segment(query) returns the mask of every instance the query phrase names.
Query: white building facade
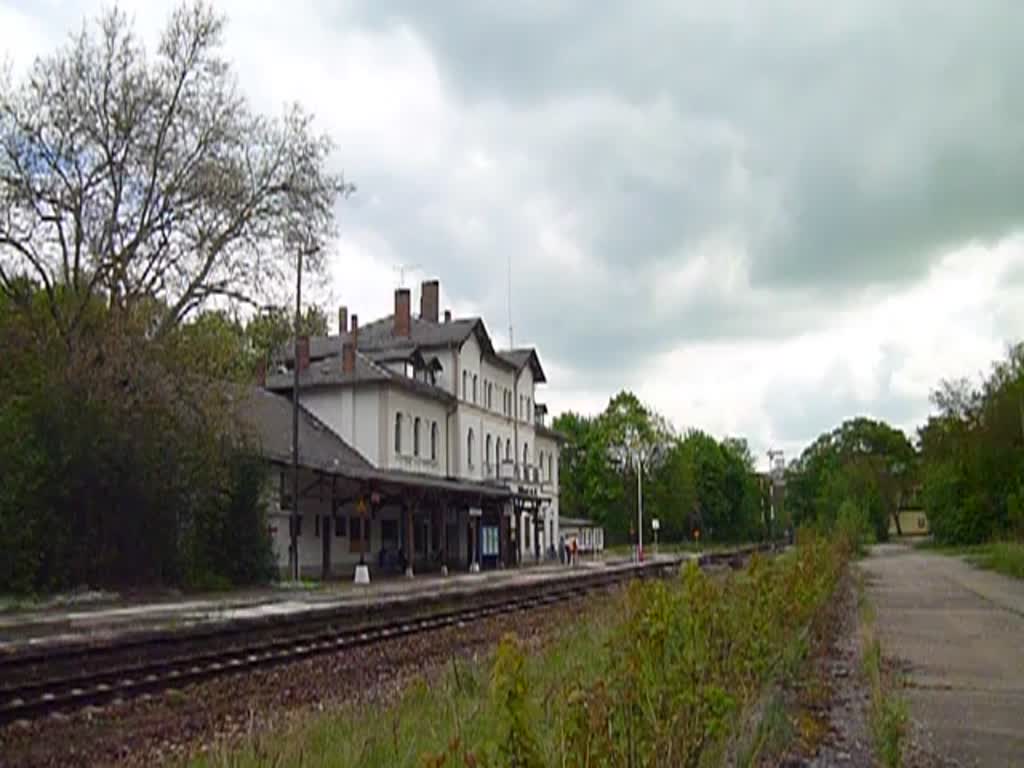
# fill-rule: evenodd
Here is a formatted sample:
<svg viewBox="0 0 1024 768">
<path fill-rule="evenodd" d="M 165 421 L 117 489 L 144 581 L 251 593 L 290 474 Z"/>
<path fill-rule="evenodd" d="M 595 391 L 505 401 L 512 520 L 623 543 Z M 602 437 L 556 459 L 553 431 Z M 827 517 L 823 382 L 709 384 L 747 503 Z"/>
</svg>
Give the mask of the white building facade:
<svg viewBox="0 0 1024 768">
<path fill-rule="evenodd" d="M 537 404 L 537 389 L 547 381 L 535 348 L 495 350 L 482 318 L 439 317 L 440 287 L 436 280 L 422 283 L 419 315 L 413 315 L 411 290 L 397 289 L 393 314 L 363 326 L 344 308 L 339 309 L 339 335 L 300 340 L 298 361 L 289 349 L 266 378 L 265 388 L 290 397 L 296 364 L 299 368 L 299 400 L 303 411 L 360 455 L 369 467 L 362 492 L 345 499 L 334 493 L 301 499 L 297 557 L 302 571 L 344 572 L 362 559 L 379 568 L 394 566 L 498 567 L 558 557 L 559 532 L 558 469 L 560 437 L 545 424 L 546 408 Z M 289 512 L 283 505 L 274 533 L 279 562 L 288 564 L 290 537 Z M 392 493 L 368 491 L 379 485 Z"/>
</svg>

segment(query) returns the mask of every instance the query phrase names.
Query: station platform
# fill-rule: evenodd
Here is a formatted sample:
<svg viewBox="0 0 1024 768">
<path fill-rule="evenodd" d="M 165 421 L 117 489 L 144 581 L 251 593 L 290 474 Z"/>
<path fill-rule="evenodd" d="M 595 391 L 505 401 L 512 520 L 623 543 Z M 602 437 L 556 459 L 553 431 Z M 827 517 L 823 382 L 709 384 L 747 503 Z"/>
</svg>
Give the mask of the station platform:
<svg viewBox="0 0 1024 768">
<path fill-rule="evenodd" d="M 292 616 L 306 612 L 345 607 L 362 608 L 409 603 L 420 599 L 454 597 L 482 591 L 568 579 L 600 570 L 629 567 L 630 560 L 621 558 L 609 560 L 584 560 L 572 567 L 559 563 L 542 564 L 476 573 L 428 574 L 409 579 L 403 576 L 380 578 L 368 585 L 337 582 L 292 586 L 284 584 L 261 589 L 219 594 L 193 599 L 110 600 L 93 604 L 10 611 L 0 614 L 0 654 L 35 648 L 82 643 L 94 644 L 130 635 L 182 629 L 206 624 L 215 625 Z M 680 559 L 678 555 L 653 558 L 669 563 Z"/>
</svg>

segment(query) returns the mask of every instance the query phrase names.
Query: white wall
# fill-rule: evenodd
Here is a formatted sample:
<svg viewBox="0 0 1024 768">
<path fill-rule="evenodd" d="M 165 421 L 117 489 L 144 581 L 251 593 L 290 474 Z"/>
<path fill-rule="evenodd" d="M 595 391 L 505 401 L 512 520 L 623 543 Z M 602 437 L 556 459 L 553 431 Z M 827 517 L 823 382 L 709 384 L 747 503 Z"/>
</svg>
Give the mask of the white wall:
<svg viewBox="0 0 1024 768">
<path fill-rule="evenodd" d="M 356 388 L 327 387 L 300 391 L 300 401 L 303 406 L 352 446 L 372 464 L 380 467 L 381 457 L 379 434 L 380 386 L 367 385 Z"/>
<path fill-rule="evenodd" d="M 550 534 L 550 541 L 554 543 L 556 547 L 561 534 L 559 520 L 560 511 L 559 502 L 559 444 L 554 440 L 548 437 L 538 435 L 536 439 L 538 451 L 543 451 L 545 458 L 545 466 L 541 468 L 542 492 L 545 496 L 550 496 L 551 500 L 548 510 L 546 525 Z M 547 457 L 551 455 L 551 474 L 547 473 Z"/>
<path fill-rule="evenodd" d="M 445 422 L 447 407 L 439 401 L 407 392 L 397 387 L 391 387 L 387 393 L 386 422 L 386 453 L 381 463 L 381 467 L 439 475 L 445 475 Z M 402 413 L 402 443 L 400 452 L 395 451 L 395 431 L 396 415 Z M 420 419 L 420 444 L 419 457 L 414 453 L 414 429 L 416 417 Z M 437 445 L 436 458 L 431 457 L 431 427 L 437 425 Z"/>
</svg>

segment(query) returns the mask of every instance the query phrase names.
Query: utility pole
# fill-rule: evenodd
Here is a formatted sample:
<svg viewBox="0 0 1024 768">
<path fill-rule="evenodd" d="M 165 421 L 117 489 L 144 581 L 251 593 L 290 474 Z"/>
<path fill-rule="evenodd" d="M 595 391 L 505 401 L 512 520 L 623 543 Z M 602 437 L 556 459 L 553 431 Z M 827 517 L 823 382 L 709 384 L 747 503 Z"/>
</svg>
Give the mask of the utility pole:
<svg viewBox="0 0 1024 768">
<path fill-rule="evenodd" d="M 293 356 L 292 425 L 292 506 L 290 520 L 291 560 L 291 576 L 293 581 L 299 581 L 298 525 L 299 517 L 298 507 L 299 503 L 299 380 L 300 376 L 299 341 L 301 330 L 301 291 L 303 260 L 304 255 L 316 253 L 319 247 L 315 246 L 299 247 L 297 254 L 296 287 L 296 299 L 294 325 Z"/>
<path fill-rule="evenodd" d="M 297 252 L 296 297 L 293 346 L 292 435 L 292 499 L 289 532 L 290 530 L 291 576 L 293 581 L 299 581 L 299 566 L 297 529 L 298 521 L 299 472 L 298 451 L 299 442 L 298 437 L 300 360 L 299 355 L 299 344 L 301 317 L 301 285 L 303 258 L 303 251 L 301 247 Z"/>
</svg>

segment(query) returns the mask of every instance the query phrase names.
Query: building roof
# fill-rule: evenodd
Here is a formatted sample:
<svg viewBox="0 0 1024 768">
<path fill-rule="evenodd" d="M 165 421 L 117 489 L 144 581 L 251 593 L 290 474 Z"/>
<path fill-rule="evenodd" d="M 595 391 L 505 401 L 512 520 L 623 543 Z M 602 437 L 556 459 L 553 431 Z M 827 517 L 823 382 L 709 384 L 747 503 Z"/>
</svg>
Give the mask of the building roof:
<svg viewBox="0 0 1024 768">
<path fill-rule="evenodd" d="M 559 516 L 559 527 L 563 527 L 567 526 L 574 527 L 603 527 L 600 523 L 587 519 L 562 516 Z"/>
<path fill-rule="evenodd" d="M 374 361 L 371 356 L 360 352 L 356 354 L 354 371 L 350 373 L 343 372 L 341 357 L 328 357 L 311 363 L 309 368 L 300 372 L 299 386 L 302 390 L 313 388 L 330 386 L 364 384 L 389 384 L 448 403 L 456 399 L 444 389 L 390 370 Z M 294 371 L 268 373 L 265 385 L 267 389 L 278 392 L 289 392 L 294 384 Z"/>
<path fill-rule="evenodd" d="M 446 323 L 436 323 L 414 316 L 410 316 L 410 333 L 408 337 L 396 335 L 394 331 L 395 322 L 393 313 L 359 328 L 359 349 L 387 349 L 411 345 L 430 348 L 462 345 L 474 332 L 482 331 L 482 320 L 477 317 L 455 319 Z"/>
<path fill-rule="evenodd" d="M 292 462 L 293 412 L 291 400 L 259 387 L 249 387 L 231 398 L 236 402 L 236 410 L 244 435 L 255 442 L 261 456 L 269 460 L 284 463 Z M 373 469 L 372 465 L 350 445 L 300 405 L 299 412 L 299 464 L 305 467 L 336 473 L 364 472 Z"/>
<path fill-rule="evenodd" d="M 517 372 L 522 370 L 528 363 L 531 367 L 535 381 L 543 383 L 547 381 L 535 349 L 531 347 L 529 348 L 518 348 L 499 352 L 498 356 L 514 367 Z"/>
<path fill-rule="evenodd" d="M 435 489 L 496 498 L 508 498 L 512 493 L 507 487 L 484 483 L 397 470 L 377 469 L 344 440 L 300 405 L 299 412 L 299 464 L 303 467 L 358 480 L 365 480 L 387 485 Z M 240 391 L 233 398 L 243 433 L 256 444 L 261 456 L 270 461 L 283 464 L 292 463 L 292 405 L 290 400 L 259 387 L 252 387 Z"/>
<path fill-rule="evenodd" d="M 538 436 L 542 436 L 560 443 L 564 443 L 568 442 L 567 436 L 560 432 L 552 428 L 539 424 L 535 424 L 534 427 L 535 431 Z"/>
</svg>

